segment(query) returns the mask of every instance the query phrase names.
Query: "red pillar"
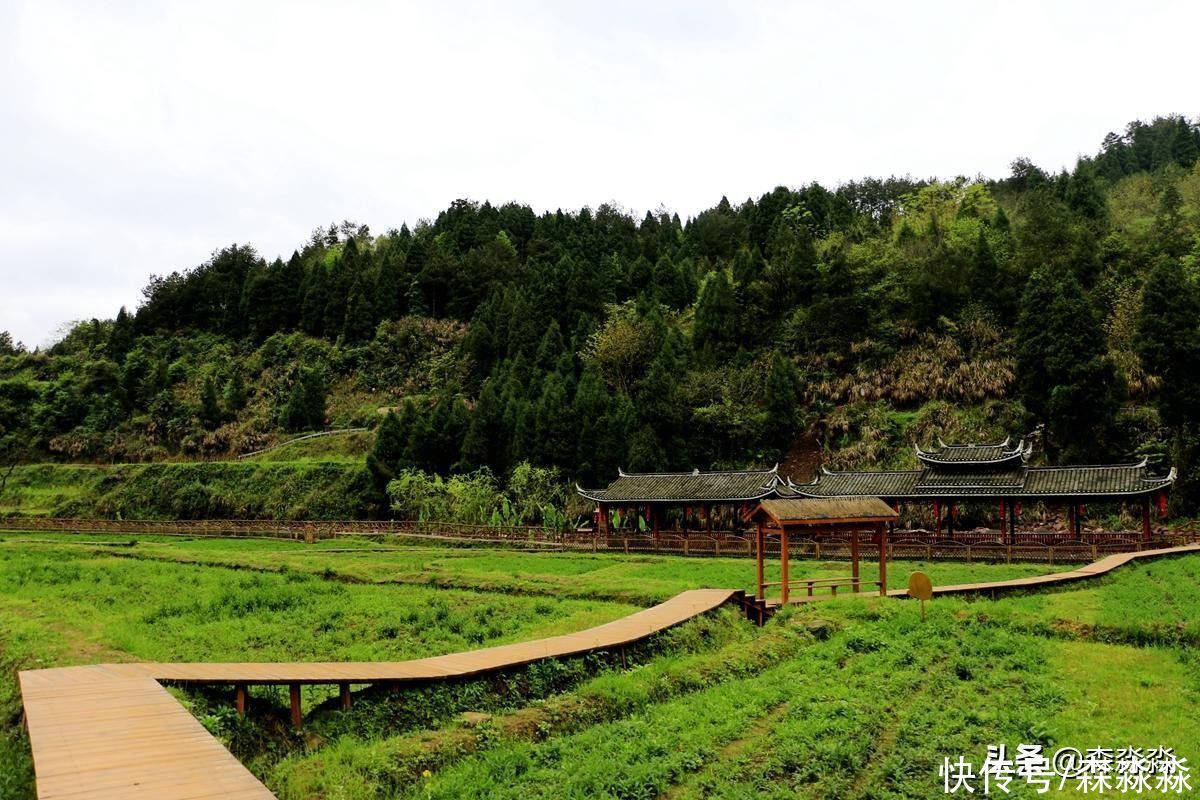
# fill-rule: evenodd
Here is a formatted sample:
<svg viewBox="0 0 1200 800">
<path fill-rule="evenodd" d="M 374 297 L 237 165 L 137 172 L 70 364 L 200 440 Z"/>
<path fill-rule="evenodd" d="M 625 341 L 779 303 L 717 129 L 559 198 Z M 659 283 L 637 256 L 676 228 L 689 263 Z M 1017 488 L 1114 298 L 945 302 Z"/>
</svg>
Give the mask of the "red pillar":
<svg viewBox="0 0 1200 800">
<path fill-rule="evenodd" d="M 1143 498 L 1142 519 L 1142 537 L 1144 541 L 1149 541 L 1151 537 L 1150 508 L 1150 497 Z"/>
<path fill-rule="evenodd" d="M 852 577 L 854 581 L 852 588 L 853 592 L 857 593 L 860 591 L 859 578 L 859 532 L 855 529 L 851 534 Z"/>
<path fill-rule="evenodd" d="M 756 552 L 757 598 L 761 600 L 765 599 L 764 574 L 764 526 L 761 519 L 757 522 L 756 531 Z"/>
<path fill-rule="evenodd" d="M 781 526 L 781 601 L 783 605 L 789 602 L 789 550 L 788 533 L 786 527 Z"/>
<path fill-rule="evenodd" d="M 935 533 L 939 536 L 941 533 L 942 522 L 941 515 L 941 504 L 940 500 L 934 500 L 935 528 Z"/>
<path fill-rule="evenodd" d="M 878 527 L 879 549 L 879 567 L 880 595 L 884 597 L 887 593 L 887 526 L 880 524 Z"/>
</svg>

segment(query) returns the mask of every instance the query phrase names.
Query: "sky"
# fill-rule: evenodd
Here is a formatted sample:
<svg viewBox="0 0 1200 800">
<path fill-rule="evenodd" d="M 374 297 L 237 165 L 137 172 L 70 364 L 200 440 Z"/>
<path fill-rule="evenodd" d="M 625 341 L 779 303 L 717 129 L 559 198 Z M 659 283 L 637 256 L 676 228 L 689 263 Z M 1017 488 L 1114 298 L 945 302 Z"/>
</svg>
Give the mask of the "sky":
<svg viewBox="0 0 1200 800">
<path fill-rule="evenodd" d="M 1017 156 L 1056 171 L 1097 150 L 1104 135 L 1134 120 L 1172 113 L 1200 114 L 1194 54 L 1200 7 L 1188 2 L 699 2 L 366 2 L 227 2 L 0 0 L 0 327 L 31 347 L 46 345 L 73 319 L 111 318 L 122 304 L 134 310 L 150 275 L 195 267 L 228 243 L 251 243 L 267 258 L 290 255 L 316 227 L 350 218 L 379 232 L 434 216 L 456 198 L 527 203 L 539 211 L 614 203 L 639 214 L 662 206 L 686 218 L 726 197 L 736 203 L 781 185 L 836 184 L 865 176 L 1005 176 Z"/>
</svg>

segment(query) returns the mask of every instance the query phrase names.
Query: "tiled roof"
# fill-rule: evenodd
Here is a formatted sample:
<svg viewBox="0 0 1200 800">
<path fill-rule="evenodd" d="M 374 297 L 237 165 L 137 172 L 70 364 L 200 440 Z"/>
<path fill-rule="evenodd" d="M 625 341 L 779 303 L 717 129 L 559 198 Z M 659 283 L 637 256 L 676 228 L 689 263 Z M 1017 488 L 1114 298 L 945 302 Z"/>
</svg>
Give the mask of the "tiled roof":
<svg viewBox="0 0 1200 800">
<path fill-rule="evenodd" d="M 938 449 L 924 450 L 915 446 L 917 457 L 928 466 L 949 465 L 996 465 L 1009 464 L 1016 465 L 1023 462 L 1031 453 L 1032 445 L 1026 445 L 1023 441 L 1012 447 L 1007 439 L 1003 442 L 995 444 L 947 444 L 938 439 Z"/>
<path fill-rule="evenodd" d="M 873 520 L 888 521 L 896 518 L 897 512 L 877 497 L 858 497 L 856 498 L 786 498 L 778 499 L 770 498 L 760 501 L 759 507 L 776 522 L 832 522 L 840 520 Z"/>
<path fill-rule="evenodd" d="M 1145 462 L 1133 465 L 1114 465 L 1063 467 L 1041 467 L 1029 468 L 1024 488 L 1030 493 L 1053 495 L 1076 494 L 1127 494 L 1148 492 L 1167 487 L 1174 482 L 1175 472 L 1173 468 L 1167 477 L 1150 477 L 1146 475 Z"/>
<path fill-rule="evenodd" d="M 782 482 L 776 467 L 769 470 L 721 472 L 660 473 L 630 474 L 622 472 L 605 490 L 587 490 L 577 487 L 578 492 L 584 497 L 601 502 L 652 502 L 656 501 L 675 502 L 729 502 L 755 500 L 774 495 L 776 489 Z"/>
<path fill-rule="evenodd" d="M 1053 467 L 1025 467 L 1017 469 L 963 471 L 928 467 L 921 470 L 897 472 L 824 472 L 807 484 L 789 484 L 788 488 L 797 496 L 818 497 L 851 497 L 872 496 L 897 499 L 977 496 L 982 497 L 1111 497 L 1141 495 L 1169 488 L 1175 481 L 1175 469 L 1164 477 L 1148 476 L 1145 461 L 1138 464 Z"/>
</svg>

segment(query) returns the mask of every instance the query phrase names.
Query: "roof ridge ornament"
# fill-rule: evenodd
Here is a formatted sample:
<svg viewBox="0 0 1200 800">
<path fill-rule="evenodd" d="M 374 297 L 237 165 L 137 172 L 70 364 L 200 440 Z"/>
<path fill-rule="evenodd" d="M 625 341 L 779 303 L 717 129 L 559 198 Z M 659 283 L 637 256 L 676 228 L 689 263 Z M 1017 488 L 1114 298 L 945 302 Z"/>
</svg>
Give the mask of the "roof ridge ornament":
<svg viewBox="0 0 1200 800">
<path fill-rule="evenodd" d="M 939 446 L 944 449 L 948 447 L 948 446 L 942 439 L 939 434 L 936 438 L 936 440 Z"/>
<path fill-rule="evenodd" d="M 626 477 L 628 473 L 625 473 L 621 467 L 618 467 L 618 471 L 619 477 Z"/>
</svg>

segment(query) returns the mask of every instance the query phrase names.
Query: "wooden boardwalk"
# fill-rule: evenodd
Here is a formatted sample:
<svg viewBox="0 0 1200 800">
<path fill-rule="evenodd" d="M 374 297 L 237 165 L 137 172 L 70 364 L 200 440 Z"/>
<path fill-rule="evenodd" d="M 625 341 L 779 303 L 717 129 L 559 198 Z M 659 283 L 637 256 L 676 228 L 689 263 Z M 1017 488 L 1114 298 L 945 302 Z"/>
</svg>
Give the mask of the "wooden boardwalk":
<svg viewBox="0 0 1200 800">
<path fill-rule="evenodd" d="M 84 798 L 111 798 L 115 800 L 181 800 L 270 798 L 274 796 L 162 687 L 160 681 L 190 684 L 287 684 L 293 687 L 293 709 L 298 712 L 299 684 L 357 684 L 422 682 L 475 675 L 543 660 L 623 647 L 712 610 L 742 595 L 739 591 L 689 590 L 659 605 L 584 631 L 538 640 L 404 662 L 118 664 L 22 671 L 19 676 L 40 800 L 80 800 Z"/>
<path fill-rule="evenodd" d="M 1196 553 L 1200 553 L 1200 543 L 1181 546 L 1114 554 L 1073 570 L 1042 575 L 1001 581 L 933 586 L 933 596 L 943 596 L 959 594 L 986 594 L 993 596 L 1008 591 L 1026 590 L 1069 583 L 1097 577 L 1137 560 Z M 796 604 L 829 600 L 830 595 L 792 597 L 789 604 Z M 888 597 L 907 597 L 907 589 L 892 589 L 887 592 Z M 867 593 L 838 595 L 842 597 L 873 597 L 878 595 Z M 780 603 L 776 600 L 765 602 L 768 607 L 777 608 Z"/>
</svg>

